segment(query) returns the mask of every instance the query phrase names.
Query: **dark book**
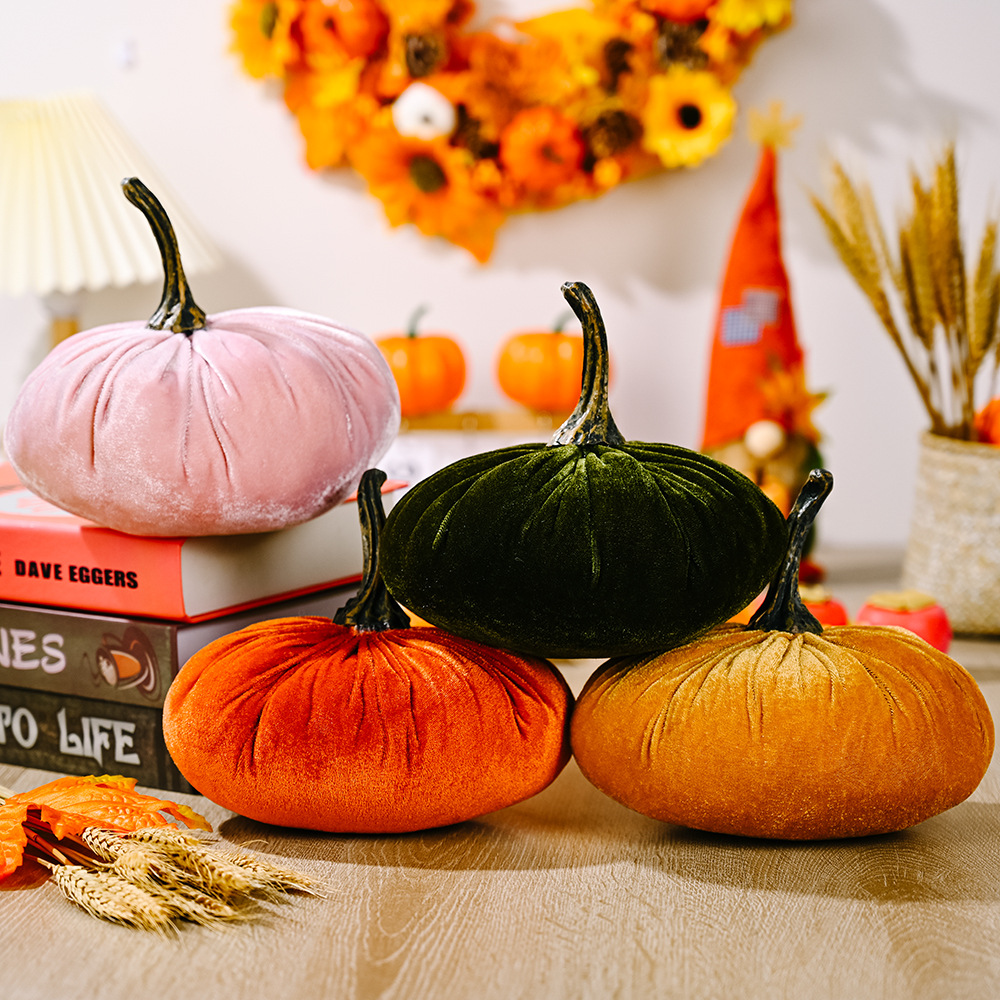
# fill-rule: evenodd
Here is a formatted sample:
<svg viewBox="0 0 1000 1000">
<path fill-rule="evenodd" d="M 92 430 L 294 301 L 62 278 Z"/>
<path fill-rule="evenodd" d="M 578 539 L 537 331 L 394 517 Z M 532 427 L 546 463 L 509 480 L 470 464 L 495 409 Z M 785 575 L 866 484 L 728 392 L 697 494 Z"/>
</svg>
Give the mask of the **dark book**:
<svg viewBox="0 0 1000 1000">
<path fill-rule="evenodd" d="M 162 736 L 162 709 L 47 693 L 28 689 L 0 686 L 0 762 L 72 775 L 115 774 L 135 778 L 140 785 L 173 792 L 194 792 L 192 786 L 185 780 L 171 760 Z"/>
</svg>

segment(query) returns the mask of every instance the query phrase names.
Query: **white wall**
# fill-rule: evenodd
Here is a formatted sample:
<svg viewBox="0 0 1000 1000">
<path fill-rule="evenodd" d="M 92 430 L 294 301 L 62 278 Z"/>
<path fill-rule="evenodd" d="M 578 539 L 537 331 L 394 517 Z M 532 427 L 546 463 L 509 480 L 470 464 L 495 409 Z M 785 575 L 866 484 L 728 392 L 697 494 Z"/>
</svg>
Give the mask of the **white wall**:
<svg viewBox="0 0 1000 1000">
<path fill-rule="evenodd" d="M 461 406 L 484 408 L 502 403 L 492 373 L 493 355 L 502 338 L 514 328 L 549 323 L 564 307 L 559 284 L 582 279 L 595 290 L 608 326 L 617 369 L 611 404 L 625 436 L 697 446 L 716 292 L 733 227 L 755 168 L 756 150 L 746 138 L 746 110 L 778 100 L 805 118 L 793 148 L 782 156 L 780 176 L 786 258 L 811 387 L 833 393 L 816 415 L 825 436 L 824 453 L 838 485 L 821 522 L 826 544 L 904 543 L 920 432 L 926 423 L 896 354 L 827 244 L 807 195 L 821 188 L 825 157 L 830 150 L 868 175 L 886 215 L 904 202 L 908 163 L 929 164 L 943 139 L 956 138 L 970 238 L 978 241 L 986 208 L 997 208 L 1000 185 L 1000 64 L 994 51 L 1000 35 L 1000 4 L 987 0 L 796 0 L 796 25 L 763 46 L 735 90 L 742 112 L 737 134 L 718 156 L 697 169 L 626 185 L 601 200 L 506 222 L 489 265 L 479 266 L 460 249 L 386 226 L 380 206 L 351 174 L 318 175 L 305 168 L 294 122 L 275 91 L 245 76 L 228 50 L 227 5 L 221 0 L 90 0 L 36 0 L 4 5 L 0 47 L 0 97 L 44 96 L 78 88 L 97 92 L 226 254 L 223 269 L 192 281 L 198 300 L 206 310 L 279 303 L 327 315 L 375 335 L 402 324 L 417 303 L 432 305 L 426 324 L 452 330 L 467 348 L 472 372 Z M 0 417 L 7 412 L 20 382 L 46 349 L 46 318 L 31 298 L 0 298 Z M 158 285 L 92 294 L 83 307 L 83 326 L 147 316 L 158 301 Z M 545 0 L 516 0 L 518 13 L 555 8 Z M 512 9 L 512 1 L 493 0 L 488 9 Z"/>
</svg>

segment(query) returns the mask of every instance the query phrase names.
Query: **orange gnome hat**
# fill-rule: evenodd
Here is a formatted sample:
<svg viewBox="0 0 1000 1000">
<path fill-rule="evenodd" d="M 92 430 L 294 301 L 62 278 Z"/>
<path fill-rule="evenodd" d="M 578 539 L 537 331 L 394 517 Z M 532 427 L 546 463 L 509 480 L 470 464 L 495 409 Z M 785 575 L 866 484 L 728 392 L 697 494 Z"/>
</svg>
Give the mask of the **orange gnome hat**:
<svg viewBox="0 0 1000 1000">
<path fill-rule="evenodd" d="M 711 354 L 702 450 L 707 451 L 741 439 L 749 426 L 763 419 L 776 422 L 788 433 L 802 435 L 815 443 L 819 436 L 811 420 L 811 411 L 822 397 L 810 394 L 805 388 L 802 351 L 798 343 L 790 299 L 788 278 L 781 251 L 780 214 L 776 194 L 776 146 L 788 144 L 788 133 L 798 122 L 782 123 L 779 105 L 773 105 L 767 117 L 757 115 L 753 122 L 761 151 L 756 178 L 748 195 L 732 241 L 728 263 L 723 280 Z"/>
</svg>

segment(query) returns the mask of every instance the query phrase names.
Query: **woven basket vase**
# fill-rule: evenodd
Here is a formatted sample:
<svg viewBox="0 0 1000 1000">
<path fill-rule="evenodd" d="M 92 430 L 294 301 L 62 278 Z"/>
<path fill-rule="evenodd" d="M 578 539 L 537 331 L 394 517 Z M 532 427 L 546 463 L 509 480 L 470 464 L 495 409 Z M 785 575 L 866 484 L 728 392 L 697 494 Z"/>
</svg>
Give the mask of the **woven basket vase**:
<svg viewBox="0 0 1000 1000">
<path fill-rule="evenodd" d="M 1000 447 L 953 439 L 925 433 L 921 440 L 912 523 L 903 566 L 903 586 L 931 594 L 945 608 L 955 632 L 978 634 L 1000 634 Z"/>
</svg>

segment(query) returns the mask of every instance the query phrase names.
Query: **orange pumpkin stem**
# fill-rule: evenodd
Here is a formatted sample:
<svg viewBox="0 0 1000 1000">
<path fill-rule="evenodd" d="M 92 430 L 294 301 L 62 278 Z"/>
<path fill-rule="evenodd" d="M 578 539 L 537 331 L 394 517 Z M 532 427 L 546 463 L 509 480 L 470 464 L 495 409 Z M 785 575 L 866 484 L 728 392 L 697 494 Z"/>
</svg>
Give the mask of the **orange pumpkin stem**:
<svg viewBox="0 0 1000 1000">
<path fill-rule="evenodd" d="M 804 604 L 799 593 L 799 567 L 807 537 L 820 508 L 832 489 L 834 479 L 828 470 L 815 469 L 810 472 L 787 519 L 789 539 L 785 560 L 769 587 L 764 602 L 748 623 L 747 630 L 781 631 L 796 634 L 807 632 L 822 634 L 823 626 Z"/>
<path fill-rule="evenodd" d="M 620 446 L 626 442 L 610 412 L 608 400 L 609 370 L 609 356 L 605 326 L 595 298 L 588 286 L 581 282 L 567 282 L 562 287 L 563 294 L 582 326 L 584 344 L 582 389 L 576 408 L 551 438 L 549 445 L 556 446 L 568 444 Z"/>
<path fill-rule="evenodd" d="M 127 200 L 141 210 L 149 223 L 160 251 L 164 274 L 164 284 L 160 304 L 147 323 L 148 328 L 157 330 L 168 329 L 173 332 L 188 335 L 206 326 L 206 314 L 195 302 L 185 275 L 174 230 L 166 212 L 156 196 L 135 176 L 122 180 L 122 188 Z"/>
<path fill-rule="evenodd" d="M 410 618 L 389 593 L 382 579 L 378 564 L 381 532 L 386 519 L 381 490 L 387 476 L 381 469 L 368 469 L 362 476 L 358 490 L 358 507 L 362 535 L 363 575 L 358 593 L 336 612 L 333 619 L 338 624 L 349 626 L 360 632 L 381 631 L 396 628 L 409 628 Z"/>
</svg>

